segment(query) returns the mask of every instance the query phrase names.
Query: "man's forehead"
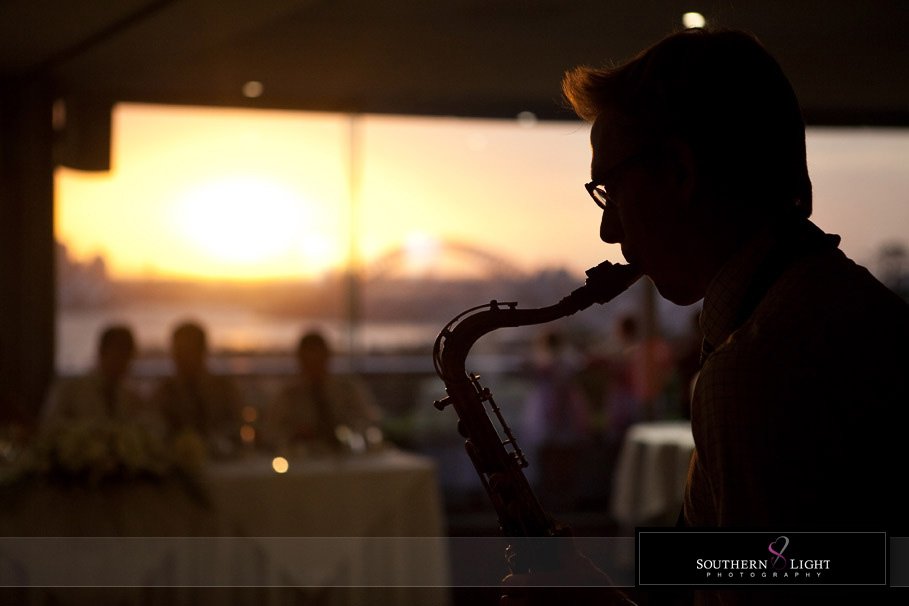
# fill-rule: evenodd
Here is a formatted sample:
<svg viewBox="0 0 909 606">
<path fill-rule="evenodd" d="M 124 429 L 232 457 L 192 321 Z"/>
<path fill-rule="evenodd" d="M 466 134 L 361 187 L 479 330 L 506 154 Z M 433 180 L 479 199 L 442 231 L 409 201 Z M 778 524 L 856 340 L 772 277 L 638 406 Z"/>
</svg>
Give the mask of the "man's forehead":
<svg viewBox="0 0 909 606">
<path fill-rule="evenodd" d="M 604 110 L 593 123 L 590 136 L 592 153 L 591 164 L 591 177 L 595 180 L 605 178 L 605 173 L 612 166 L 630 153 L 640 145 L 628 118 L 616 111 Z"/>
<path fill-rule="evenodd" d="M 606 107 L 598 116 L 592 125 L 590 139 L 594 151 L 605 151 L 623 148 L 629 144 L 634 142 L 633 131 L 630 120 L 624 114 Z"/>
</svg>

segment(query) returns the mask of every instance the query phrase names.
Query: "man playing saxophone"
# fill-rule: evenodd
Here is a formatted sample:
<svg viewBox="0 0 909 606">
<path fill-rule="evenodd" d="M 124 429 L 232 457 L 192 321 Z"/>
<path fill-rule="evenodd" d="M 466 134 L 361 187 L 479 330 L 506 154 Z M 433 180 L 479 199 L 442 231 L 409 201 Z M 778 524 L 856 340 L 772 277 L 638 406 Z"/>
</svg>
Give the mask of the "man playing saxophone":
<svg viewBox="0 0 909 606">
<path fill-rule="evenodd" d="M 812 188 L 807 169 L 804 122 L 796 96 L 781 67 L 753 36 L 741 32 L 689 30 L 670 36 L 615 69 L 576 68 L 565 75 L 562 89 L 578 116 L 592 123 L 591 181 L 585 187 L 602 213 L 600 236 L 604 242 L 620 244 L 626 260 L 645 273 L 664 297 L 683 306 L 704 299 L 700 324 L 705 336 L 701 370 L 691 406 L 696 451 L 691 461 L 680 524 L 698 528 L 824 530 L 881 530 L 904 537 L 909 501 L 888 467 L 899 459 L 900 434 L 908 426 L 909 306 L 838 250 L 839 237 L 826 234 L 811 222 Z M 818 595 L 728 591 L 697 592 L 696 604 L 801 603 Z"/>
</svg>

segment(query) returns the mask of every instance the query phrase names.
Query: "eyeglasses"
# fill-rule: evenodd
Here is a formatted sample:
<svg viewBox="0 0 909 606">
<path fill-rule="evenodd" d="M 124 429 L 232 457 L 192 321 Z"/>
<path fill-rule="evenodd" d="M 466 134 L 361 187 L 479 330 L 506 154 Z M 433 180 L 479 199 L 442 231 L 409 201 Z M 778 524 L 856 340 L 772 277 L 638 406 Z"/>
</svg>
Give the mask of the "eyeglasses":
<svg viewBox="0 0 909 606">
<path fill-rule="evenodd" d="M 592 181 L 585 184 L 585 188 L 596 204 L 601 209 L 605 211 L 611 200 L 604 184 L 597 184 Z"/>
<path fill-rule="evenodd" d="M 614 181 L 613 176 L 628 166 L 644 157 L 650 149 L 650 145 L 635 153 L 628 156 L 614 165 L 604 173 L 604 175 L 600 182 L 592 181 L 584 184 L 585 188 L 598 207 L 605 211 L 609 205 L 613 203 L 612 199 L 607 189 L 605 182 L 610 182 Z"/>
</svg>

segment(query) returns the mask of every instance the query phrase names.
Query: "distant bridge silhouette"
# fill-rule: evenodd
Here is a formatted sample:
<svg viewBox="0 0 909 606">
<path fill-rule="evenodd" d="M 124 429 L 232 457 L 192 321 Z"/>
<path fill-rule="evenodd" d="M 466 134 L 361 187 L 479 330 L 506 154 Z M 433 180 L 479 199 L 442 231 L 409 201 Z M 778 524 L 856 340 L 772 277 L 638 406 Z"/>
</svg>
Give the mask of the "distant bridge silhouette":
<svg viewBox="0 0 909 606">
<path fill-rule="evenodd" d="M 433 241 L 433 254 L 441 258 L 461 257 L 476 270 L 477 275 L 487 279 L 514 279 L 524 276 L 524 271 L 505 257 L 494 253 L 486 249 L 458 240 L 441 239 Z M 414 249 L 405 244 L 391 250 L 367 265 L 365 269 L 365 279 L 372 280 L 392 277 L 399 272 L 414 262 Z M 433 267 L 441 264 L 437 262 L 428 266 L 428 273 L 432 273 Z"/>
</svg>

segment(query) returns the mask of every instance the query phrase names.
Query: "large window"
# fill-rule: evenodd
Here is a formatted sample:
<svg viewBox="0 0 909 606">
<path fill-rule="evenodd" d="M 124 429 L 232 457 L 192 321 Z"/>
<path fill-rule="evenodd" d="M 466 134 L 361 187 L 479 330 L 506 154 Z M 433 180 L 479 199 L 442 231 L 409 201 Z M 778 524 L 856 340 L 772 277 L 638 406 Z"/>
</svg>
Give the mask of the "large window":
<svg viewBox="0 0 909 606">
<path fill-rule="evenodd" d="M 61 247 L 58 370 L 74 373 L 91 366 L 97 332 L 106 321 L 123 320 L 133 325 L 143 350 L 163 350 L 170 325 L 181 317 L 197 317 L 209 325 L 214 350 L 288 350 L 303 325 L 320 320 L 343 342 L 347 321 L 360 321 L 360 346 L 367 350 L 415 346 L 432 338 L 432 331 L 450 310 L 501 291 L 523 293 L 529 305 L 554 301 L 582 277 L 583 270 L 604 259 L 621 260 L 619 249 L 597 240 L 599 214 L 581 187 L 589 172 L 588 127 L 574 122 L 542 123 L 528 117 L 507 121 L 232 110 L 122 104 L 115 109 L 113 170 L 103 174 L 58 170 L 56 231 Z M 828 231 L 842 234 L 845 252 L 877 273 L 901 262 L 901 245 L 909 240 L 909 207 L 902 192 L 909 191 L 909 134 L 893 129 L 810 129 L 808 137 L 809 159 L 815 191 L 815 222 Z M 688 315 L 663 304 L 668 332 Z M 357 272 L 356 303 L 350 304 L 348 270 L 352 262 Z M 471 285 L 469 290 L 451 291 L 451 280 Z"/>
</svg>

